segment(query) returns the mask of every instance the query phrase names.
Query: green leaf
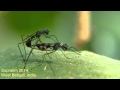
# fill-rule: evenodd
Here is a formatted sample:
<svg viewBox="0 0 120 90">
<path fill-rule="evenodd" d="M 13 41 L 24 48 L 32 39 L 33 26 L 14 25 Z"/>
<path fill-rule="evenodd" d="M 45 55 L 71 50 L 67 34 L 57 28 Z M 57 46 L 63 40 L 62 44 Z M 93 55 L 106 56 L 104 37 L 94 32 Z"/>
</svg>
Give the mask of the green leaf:
<svg viewBox="0 0 120 90">
<path fill-rule="evenodd" d="M 29 58 L 27 63 L 26 70 L 24 73 L 20 73 L 23 71 L 24 63 L 20 53 L 18 49 L 14 48 L 10 48 L 10 49 L 0 53 L 0 78 L 19 78 L 17 79 L 25 78 L 29 79 L 30 78 L 34 78 L 41 79 L 46 78 L 44 79 L 51 78 L 69 78 L 67 79 L 75 78 L 82 79 L 86 78 L 90 79 L 99 78 L 120 78 L 120 61 L 109 58 L 105 56 L 99 55 L 92 52 L 86 51 L 79 51 L 80 55 L 70 51 L 63 51 L 63 52 L 66 56 L 70 58 L 71 59 L 68 59 L 63 55 L 61 51 L 57 51 L 53 53 L 49 54 L 49 56 L 46 55 L 46 59 L 44 61 L 42 57 L 46 52 L 42 51 L 36 50 L 33 51 L 34 55 L 31 54 L 30 58 Z M 29 53 L 30 49 L 27 49 L 27 54 Z M 51 59 L 49 57 L 50 55 Z M 22 52 L 23 53 L 24 55 L 24 52 Z M 21 50 L 23 51 L 23 49 Z"/>
</svg>

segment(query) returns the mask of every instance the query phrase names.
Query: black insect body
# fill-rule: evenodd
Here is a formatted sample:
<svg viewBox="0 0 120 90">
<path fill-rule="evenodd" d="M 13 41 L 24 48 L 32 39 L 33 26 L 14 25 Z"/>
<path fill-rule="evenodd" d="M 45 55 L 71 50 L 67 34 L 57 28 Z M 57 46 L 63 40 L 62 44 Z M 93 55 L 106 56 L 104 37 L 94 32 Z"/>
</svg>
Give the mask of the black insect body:
<svg viewBox="0 0 120 90">
<path fill-rule="evenodd" d="M 68 47 L 68 46 L 65 42 L 64 44 L 62 43 L 55 42 L 57 43 L 45 43 L 33 45 L 33 46 L 37 46 L 38 49 L 42 51 L 50 51 L 52 51 L 43 55 L 46 55 L 52 53 L 61 48 L 61 49 L 65 51 L 68 50 L 72 50 L 73 51 L 71 48 L 73 48 L 75 50 L 74 52 L 77 54 L 80 55 L 79 52 L 75 52 L 76 51 L 77 51 L 74 47 Z M 69 58 L 65 56 L 65 54 L 61 51 L 65 57 L 69 59 Z M 37 48 L 32 48 L 35 49 Z M 49 49 L 50 50 L 48 50 L 48 49 Z"/>
<path fill-rule="evenodd" d="M 32 43 L 32 41 L 37 39 L 36 43 L 34 44 L 37 44 L 38 40 L 41 44 L 42 42 L 40 39 L 40 38 L 43 34 L 46 38 L 49 38 L 53 40 L 55 43 L 55 40 L 50 37 L 54 37 L 56 40 L 57 41 L 59 42 L 55 35 L 49 35 L 49 30 L 47 29 L 45 30 L 41 30 L 35 31 L 37 32 L 30 35 L 31 36 L 27 35 L 21 35 L 22 41 L 23 42 L 18 43 L 18 47 L 22 57 L 25 63 L 26 59 L 26 54 L 27 56 L 25 48 L 24 43 L 26 43 L 26 46 L 32 48 L 31 41 Z M 24 58 L 21 50 L 19 44 L 23 44 L 25 53 L 25 58 Z M 27 38 L 23 39 L 23 36 L 27 36 Z M 32 54 L 33 54 L 33 53 L 32 52 Z"/>
<path fill-rule="evenodd" d="M 42 42 L 40 38 L 42 35 L 46 37 L 47 38 L 48 38 L 52 39 L 55 43 L 56 41 L 59 42 L 55 35 L 49 35 L 49 30 L 47 29 L 45 30 L 41 30 L 35 31 L 37 32 L 30 35 L 31 36 L 27 35 L 21 35 L 22 41 L 23 42 L 18 43 L 18 47 L 22 57 L 25 64 L 24 68 L 25 70 L 26 64 L 30 55 L 33 54 L 35 56 L 33 53 L 34 52 L 32 52 L 36 45 L 38 46 L 40 46 L 36 44 L 39 42 L 43 44 L 41 46 L 40 44 L 41 51 L 43 51 L 47 49 L 45 48 L 49 48 L 48 43 L 46 47 Z M 27 47 L 31 48 L 30 52 L 27 58 L 27 55 L 24 44 L 25 43 Z M 19 45 L 22 44 L 23 44 L 25 53 L 25 58 L 23 55 Z M 36 40 L 35 44 L 33 45 L 32 46 L 32 41 L 35 40 Z M 28 36 L 24 39 L 23 40 L 23 36 Z M 55 40 L 50 37 L 53 37 L 57 40 Z"/>
<path fill-rule="evenodd" d="M 58 50 L 60 50 L 64 56 L 68 59 L 70 59 L 70 58 L 66 56 L 63 52 L 63 51 L 70 50 L 74 52 L 79 55 L 80 55 L 78 51 L 77 53 L 77 51 L 74 47 L 69 47 L 65 42 L 64 44 L 59 42 L 55 35 L 49 35 L 49 30 L 45 29 L 47 30 L 39 30 L 35 33 L 29 36 L 27 35 L 27 37 L 28 38 L 23 39 L 23 36 L 26 36 L 26 35 L 21 35 L 22 41 L 23 42 L 18 43 L 18 47 L 20 52 L 25 64 L 23 70 L 26 68 L 26 65 L 29 58 L 32 53 L 34 56 L 35 56 L 32 51 L 35 49 L 37 50 L 46 51 L 46 53 L 41 57 L 45 58 L 46 54 L 47 55 L 51 58 L 49 55 L 49 54 L 54 52 Z M 42 35 L 43 35 L 47 38 L 49 38 L 53 40 L 55 42 L 53 43 L 43 43 L 40 38 L 41 36 Z M 19 44 L 23 44 L 25 53 L 25 58 L 24 58 L 20 48 Z M 32 49 L 30 51 L 28 55 L 29 56 L 27 56 L 25 48 L 24 43 L 26 43 L 26 46 Z M 34 40 L 36 40 L 35 44 L 32 44 L 33 39 Z M 55 40 L 51 38 L 52 36 L 55 37 L 56 40 Z M 74 50 L 71 49 L 73 48 Z M 50 52 L 47 52 L 48 51 Z"/>
</svg>

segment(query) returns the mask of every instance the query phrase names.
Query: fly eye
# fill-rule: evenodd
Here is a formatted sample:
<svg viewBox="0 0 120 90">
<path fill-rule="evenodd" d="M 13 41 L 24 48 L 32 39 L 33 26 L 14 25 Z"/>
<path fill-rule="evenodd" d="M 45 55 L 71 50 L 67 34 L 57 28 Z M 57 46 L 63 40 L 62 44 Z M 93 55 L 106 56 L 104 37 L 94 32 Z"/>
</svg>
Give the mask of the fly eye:
<svg viewBox="0 0 120 90">
<path fill-rule="evenodd" d="M 66 50 L 66 47 L 62 46 L 62 49 L 65 50 Z"/>
<path fill-rule="evenodd" d="M 46 34 L 49 34 L 49 32 L 47 28 L 46 30 L 44 30 L 45 35 Z"/>
<path fill-rule="evenodd" d="M 49 31 L 47 31 L 46 34 L 49 34 Z"/>
<path fill-rule="evenodd" d="M 67 47 L 64 47 L 64 50 L 67 50 Z"/>
</svg>

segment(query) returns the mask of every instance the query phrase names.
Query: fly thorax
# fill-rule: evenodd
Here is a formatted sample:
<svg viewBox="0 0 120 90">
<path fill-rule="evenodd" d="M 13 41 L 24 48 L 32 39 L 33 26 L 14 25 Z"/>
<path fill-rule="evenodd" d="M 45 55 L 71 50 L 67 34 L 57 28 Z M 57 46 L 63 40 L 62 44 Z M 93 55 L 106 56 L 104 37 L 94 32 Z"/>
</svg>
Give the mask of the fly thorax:
<svg viewBox="0 0 120 90">
<path fill-rule="evenodd" d="M 46 46 L 41 46 L 38 48 L 42 49 L 46 49 Z"/>
</svg>

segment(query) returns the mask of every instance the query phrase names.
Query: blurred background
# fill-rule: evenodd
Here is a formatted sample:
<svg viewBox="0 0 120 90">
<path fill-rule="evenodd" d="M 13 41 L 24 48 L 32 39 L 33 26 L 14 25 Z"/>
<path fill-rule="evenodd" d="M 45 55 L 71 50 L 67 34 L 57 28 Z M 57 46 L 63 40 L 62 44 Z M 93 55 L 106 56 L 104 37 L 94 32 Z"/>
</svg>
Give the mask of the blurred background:
<svg viewBox="0 0 120 90">
<path fill-rule="evenodd" d="M 72 46 L 79 50 L 86 50 L 94 52 L 98 54 L 104 55 L 111 58 L 118 59 L 120 60 L 120 52 L 119 48 L 120 44 L 120 12 L 118 11 L 1 11 L 0 14 L 0 52 L 7 50 L 9 48 L 17 48 L 18 50 L 17 44 L 22 41 L 20 36 L 21 34 L 25 34 L 29 35 L 36 32 L 38 30 L 42 30 L 47 29 L 49 30 L 51 35 L 56 35 L 56 36 L 61 43 L 66 43 L 70 46 Z M 44 42 L 54 42 L 50 40 L 43 37 L 42 40 Z"/>
</svg>

